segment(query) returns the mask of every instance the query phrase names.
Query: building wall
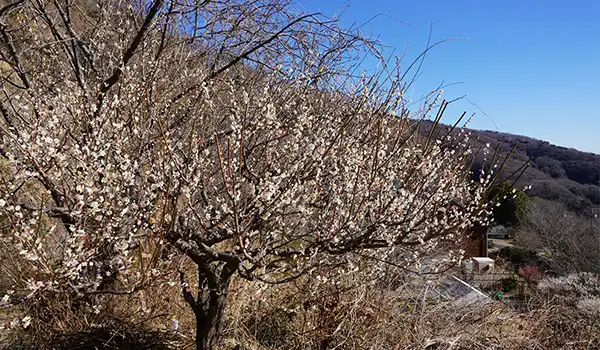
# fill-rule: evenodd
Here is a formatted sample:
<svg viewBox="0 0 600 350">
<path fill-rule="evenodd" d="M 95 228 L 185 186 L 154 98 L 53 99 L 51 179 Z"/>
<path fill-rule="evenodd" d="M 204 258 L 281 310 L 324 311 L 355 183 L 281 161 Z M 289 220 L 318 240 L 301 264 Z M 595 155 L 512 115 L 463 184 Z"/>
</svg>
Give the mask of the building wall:
<svg viewBox="0 0 600 350">
<path fill-rule="evenodd" d="M 468 231 L 464 241 L 465 258 L 478 257 L 487 257 L 487 227 L 486 227 L 477 224 Z"/>
</svg>

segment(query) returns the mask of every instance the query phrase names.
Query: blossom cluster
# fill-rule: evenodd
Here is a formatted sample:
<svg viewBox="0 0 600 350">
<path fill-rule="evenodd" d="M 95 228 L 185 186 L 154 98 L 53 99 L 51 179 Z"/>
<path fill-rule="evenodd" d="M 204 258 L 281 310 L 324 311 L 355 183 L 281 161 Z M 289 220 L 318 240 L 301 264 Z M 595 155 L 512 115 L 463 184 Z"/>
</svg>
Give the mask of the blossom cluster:
<svg viewBox="0 0 600 350">
<path fill-rule="evenodd" d="M 418 133 L 419 120 L 429 118 L 429 113 L 439 106 L 439 93 L 414 113 L 407 109 L 403 84 L 387 86 L 365 74 L 340 90 L 323 86 L 338 86 L 341 77 L 331 73 L 329 85 L 316 85 L 315 65 L 326 58 L 327 46 L 306 52 L 305 65 L 292 66 L 286 56 L 271 70 L 265 68 L 275 57 L 265 48 L 263 69 L 241 64 L 217 76 L 194 45 L 165 30 L 166 14 L 161 12 L 144 34 L 125 13 L 102 10 L 95 30 L 82 32 L 91 44 L 79 49 L 88 56 L 82 65 L 53 36 L 48 20 L 36 22 L 26 29 L 29 42 L 45 47 L 43 52 L 23 54 L 24 65 L 38 69 L 30 75 L 28 91 L 8 91 L 11 118 L 2 127 L 1 147 L 12 173 L 2 184 L 1 214 L 10 222 L 9 241 L 38 272 L 26 287 L 32 294 L 44 289 L 69 289 L 83 293 L 101 290 L 109 280 L 131 289 L 160 280 L 162 266 L 182 252 L 200 265 L 234 261 L 241 277 L 278 281 L 337 261 L 348 253 L 370 249 L 395 257 L 408 265 L 433 252 L 456 260 L 461 252 L 452 246 L 474 222 L 485 221 L 490 209 L 481 204 L 493 174 L 483 172 L 480 181 L 470 181 L 467 159 L 472 153 L 468 132 L 461 130 L 437 142 Z M 142 43 L 128 54 L 130 46 L 140 34 Z M 27 194 L 34 188 L 40 195 Z M 107 25 L 116 20 L 121 26 Z"/>
</svg>

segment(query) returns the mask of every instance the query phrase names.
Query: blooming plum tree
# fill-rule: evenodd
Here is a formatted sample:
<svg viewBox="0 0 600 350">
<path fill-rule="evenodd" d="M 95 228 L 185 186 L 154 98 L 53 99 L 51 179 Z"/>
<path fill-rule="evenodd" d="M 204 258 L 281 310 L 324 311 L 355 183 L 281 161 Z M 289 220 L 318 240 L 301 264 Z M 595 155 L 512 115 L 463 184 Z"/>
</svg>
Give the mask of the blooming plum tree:
<svg viewBox="0 0 600 350">
<path fill-rule="evenodd" d="M 232 276 L 274 284 L 289 281 L 324 266 L 342 266 L 352 251 L 376 250 L 381 258 L 395 252 L 396 263 L 407 267 L 429 251 L 457 260 L 461 253 L 447 244 L 461 239 L 461 231 L 488 214 L 480 204 L 490 176 L 479 182 L 468 182 L 468 134 L 461 131 L 459 142 L 418 136 L 418 122 L 438 107 L 437 122 L 446 105 L 437 93 L 411 112 L 403 95 L 407 87 L 399 68 L 382 61 L 382 69 L 371 75 L 356 73 L 362 52 L 380 57 L 376 43 L 317 14 L 298 14 L 284 1 L 180 1 L 156 0 L 149 2 L 45 0 L 17 1 L 0 8 L 2 73 L 0 148 L 6 170 L 1 185 L 1 214 L 8 224 L 1 235 L 33 266 L 35 272 L 25 286 L 29 298 L 48 291 L 67 291 L 81 295 L 130 293 L 166 279 L 165 264 L 182 253 L 194 262 L 198 270 L 198 294 L 194 297 L 180 273 L 183 294 L 197 317 L 197 349 L 209 349 L 217 338 Z"/>
</svg>

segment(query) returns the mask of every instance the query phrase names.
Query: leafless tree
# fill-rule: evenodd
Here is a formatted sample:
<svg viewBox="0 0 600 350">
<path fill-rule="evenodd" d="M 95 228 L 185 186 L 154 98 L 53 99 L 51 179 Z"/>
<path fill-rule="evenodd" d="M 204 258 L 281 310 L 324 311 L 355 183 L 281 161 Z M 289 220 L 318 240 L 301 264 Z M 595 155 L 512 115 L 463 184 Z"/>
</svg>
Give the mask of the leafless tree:
<svg viewBox="0 0 600 350">
<path fill-rule="evenodd" d="M 565 205 L 537 198 L 532 204 L 524 223 L 517 233 L 517 240 L 521 245 L 537 251 L 544 257 L 550 260 L 555 270 L 562 274 L 578 272 L 591 272 L 600 273 L 600 257 L 598 253 L 600 246 L 600 226 L 596 217 L 585 217 L 568 210 Z"/>
</svg>

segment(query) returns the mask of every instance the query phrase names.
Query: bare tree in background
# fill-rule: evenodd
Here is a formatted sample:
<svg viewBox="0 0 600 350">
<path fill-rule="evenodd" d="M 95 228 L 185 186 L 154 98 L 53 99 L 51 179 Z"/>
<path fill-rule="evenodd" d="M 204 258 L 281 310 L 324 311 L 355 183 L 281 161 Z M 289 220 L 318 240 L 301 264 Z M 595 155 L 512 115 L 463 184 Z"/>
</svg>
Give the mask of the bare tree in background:
<svg viewBox="0 0 600 350">
<path fill-rule="evenodd" d="M 537 251 L 544 257 L 549 259 L 554 269 L 561 274 L 580 272 L 589 272 L 600 273 L 600 256 L 598 252 L 600 248 L 600 226 L 596 217 L 585 217 L 568 210 L 566 206 L 562 204 L 541 199 L 536 199 L 532 204 L 524 223 L 517 233 L 517 240 L 521 245 Z"/>
<path fill-rule="evenodd" d="M 348 253 L 372 250 L 381 260 L 393 253 L 398 265 L 410 267 L 426 252 L 458 260 L 461 251 L 449 244 L 460 240 L 462 231 L 487 213 L 479 204 L 491 176 L 482 176 L 482 182 L 470 182 L 464 159 L 469 155 L 467 133 L 458 133 L 459 142 L 416 138 L 414 120 L 425 118 L 439 105 L 439 93 L 411 111 L 405 105 L 403 75 L 395 62 L 382 61 L 379 71 L 369 75 L 359 69 L 365 54 L 381 59 L 377 44 L 321 15 L 296 13 L 287 1 L 123 1 L 24 0 L 6 3 L 0 8 L 1 111 L 0 152 L 10 172 L 2 178 L 0 209 L 9 224 L 2 237 L 36 268 L 29 281 L 14 281 L 30 299 L 46 292 L 66 291 L 81 295 L 128 294 L 174 277 L 166 268 L 183 253 L 198 266 L 197 295 L 193 295 L 182 272 L 179 276 L 185 298 L 197 317 L 197 349 L 210 349 L 218 338 L 229 285 L 233 276 L 270 283 L 288 282 L 321 267 L 341 268 L 353 257 Z M 41 189 L 36 200 L 26 195 L 31 186 Z"/>
</svg>

